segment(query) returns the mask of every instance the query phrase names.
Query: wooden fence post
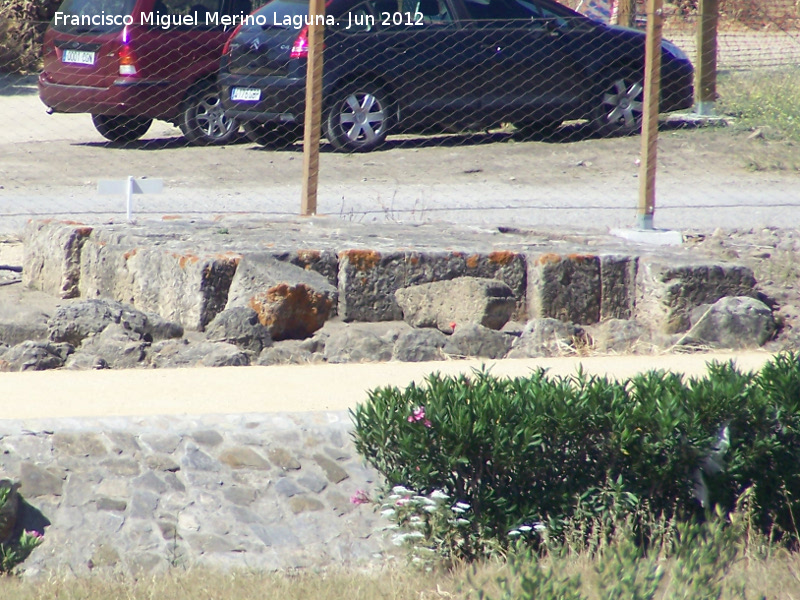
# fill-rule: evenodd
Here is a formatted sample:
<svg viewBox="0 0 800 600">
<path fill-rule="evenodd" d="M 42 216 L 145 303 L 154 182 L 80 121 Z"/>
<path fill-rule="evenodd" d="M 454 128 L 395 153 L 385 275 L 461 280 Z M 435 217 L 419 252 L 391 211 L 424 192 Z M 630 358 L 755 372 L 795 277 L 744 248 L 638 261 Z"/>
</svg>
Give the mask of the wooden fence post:
<svg viewBox="0 0 800 600">
<path fill-rule="evenodd" d="M 319 170 L 319 152 L 321 132 L 323 59 L 324 39 L 325 0 L 310 0 L 309 10 L 310 22 L 308 26 L 308 47 L 303 155 L 303 177 L 301 201 L 301 216 L 315 215 L 317 211 L 317 194 Z"/>
</svg>

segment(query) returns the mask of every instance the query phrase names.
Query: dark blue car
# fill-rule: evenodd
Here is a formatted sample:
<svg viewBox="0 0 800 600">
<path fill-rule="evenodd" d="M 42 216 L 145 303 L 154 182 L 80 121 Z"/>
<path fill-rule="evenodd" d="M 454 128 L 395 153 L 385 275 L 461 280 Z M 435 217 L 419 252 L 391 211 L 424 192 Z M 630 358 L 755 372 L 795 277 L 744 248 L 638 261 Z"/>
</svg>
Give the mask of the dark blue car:
<svg viewBox="0 0 800 600">
<path fill-rule="evenodd" d="M 527 131 L 551 132 L 565 120 L 588 119 L 603 132 L 630 132 L 639 127 L 642 109 L 645 34 L 637 30 L 610 26 L 591 20 L 552 0 L 329 0 L 326 14 L 323 124 L 325 137 L 340 151 L 369 151 L 381 145 L 387 134 L 422 130 L 487 127 L 507 122 Z M 274 0 L 253 13 L 232 36 L 222 56 L 220 81 L 225 112 L 241 122 L 250 138 L 263 144 L 277 135 L 298 136 L 302 132 L 307 51 L 308 0 Z M 661 112 L 690 108 L 693 102 L 693 67 L 686 54 L 668 41 L 663 42 Z"/>
</svg>

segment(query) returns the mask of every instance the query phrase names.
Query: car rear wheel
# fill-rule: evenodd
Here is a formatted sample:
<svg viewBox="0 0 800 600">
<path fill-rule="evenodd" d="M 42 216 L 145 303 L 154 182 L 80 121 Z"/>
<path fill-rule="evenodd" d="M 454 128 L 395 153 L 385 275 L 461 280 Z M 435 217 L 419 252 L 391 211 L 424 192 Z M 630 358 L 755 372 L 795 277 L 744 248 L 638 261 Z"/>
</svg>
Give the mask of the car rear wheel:
<svg viewBox="0 0 800 600">
<path fill-rule="evenodd" d="M 114 116 L 104 115 L 92 115 L 92 121 L 97 131 L 104 137 L 110 141 L 115 142 L 131 142 L 139 139 L 145 134 L 152 124 L 152 119 L 143 117 Z"/>
<path fill-rule="evenodd" d="M 216 84 L 206 84 L 193 89 L 189 93 L 180 117 L 179 126 L 185 136 L 191 143 L 201 145 L 221 145 L 230 142 L 238 132 L 238 124 L 236 120 L 226 115 L 221 102 L 221 94 Z"/>
<path fill-rule="evenodd" d="M 373 150 L 382 144 L 385 140 L 391 119 L 388 96 L 383 89 L 373 84 L 366 83 L 345 87 L 334 94 L 334 102 L 330 105 L 325 122 L 326 136 L 337 150 L 349 152 L 364 152 Z"/>
<path fill-rule="evenodd" d="M 242 122 L 242 127 L 247 138 L 253 142 L 263 146 L 276 147 L 284 147 L 292 144 L 301 138 L 303 134 L 303 126 L 295 124 L 287 125 L 272 123 L 261 123 L 250 121 Z"/>
<path fill-rule="evenodd" d="M 634 133 L 641 129 L 643 109 L 643 83 L 638 80 L 618 78 L 614 81 L 606 92 L 600 98 L 593 123 L 596 130 L 605 135 L 622 135 Z"/>
</svg>

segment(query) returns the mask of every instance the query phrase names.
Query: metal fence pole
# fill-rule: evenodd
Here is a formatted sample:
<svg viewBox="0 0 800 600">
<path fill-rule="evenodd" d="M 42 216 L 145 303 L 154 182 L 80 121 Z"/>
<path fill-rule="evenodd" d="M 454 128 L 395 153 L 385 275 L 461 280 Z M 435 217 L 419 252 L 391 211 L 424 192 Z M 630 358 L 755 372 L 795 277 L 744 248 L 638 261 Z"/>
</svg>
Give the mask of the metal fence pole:
<svg viewBox="0 0 800 600">
<path fill-rule="evenodd" d="M 715 103 L 717 98 L 716 82 L 717 76 L 717 33 L 719 13 L 719 0 L 699 0 L 698 12 L 699 18 L 697 33 L 697 49 L 698 55 L 696 61 L 697 65 L 695 87 L 695 112 L 701 116 L 713 116 Z"/>
<path fill-rule="evenodd" d="M 626 27 L 631 27 L 634 25 L 635 11 L 635 0 L 618 0 L 617 9 L 617 24 Z"/>
<path fill-rule="evenodd" d="M 308 47 L 303 157 L 303 183 L 301 201 L 301 216 L 315 215 L 317 210 L 317 195 L 319 168 L 319 152 L 321 132 L 322 90 L 324 31 L 325 0 L 310 0 L 309 10 L 310 22 L 308 26 Z"/>
<path fill-rule="evenodd" d="M 663 19 L 663 0 L 647 0 L 647 22 L 646 39 L 642 137 L 642 157 L 639 176 L 640 184 L 637 226 L 642 229 L 653 229 L 653 218 L 655 210 L 655 188 L 657 164 L 658 121 L 659 107 L 661 64 L 661 50 Z"/>
</svg>

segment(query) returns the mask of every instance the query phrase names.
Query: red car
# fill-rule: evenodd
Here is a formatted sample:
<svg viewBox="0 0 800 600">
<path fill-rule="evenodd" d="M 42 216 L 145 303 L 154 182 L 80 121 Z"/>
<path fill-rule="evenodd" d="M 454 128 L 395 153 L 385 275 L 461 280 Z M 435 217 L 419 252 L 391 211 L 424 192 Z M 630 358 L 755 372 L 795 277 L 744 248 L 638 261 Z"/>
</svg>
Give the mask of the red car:
<svg viewBox="0 0 800 600">
<path fill-rule="evenodd" d="M 133 141 L 144 135 L 154 119 L 169 121 L 179 127 L 190 142 L 200 144 L 224 144 L 238 132 L 238 123 L 224 113 L 216 80 L 222 49 L 241 15 L 247 15 L 252 9 L 252 0 L 64 0 L 45 34 L 43 49 L 44 68 L 39 77 L 39 96 L 51 112 L 90 113 L 96 128 L 107 139 L 117 142 Z"/>
</svg>

